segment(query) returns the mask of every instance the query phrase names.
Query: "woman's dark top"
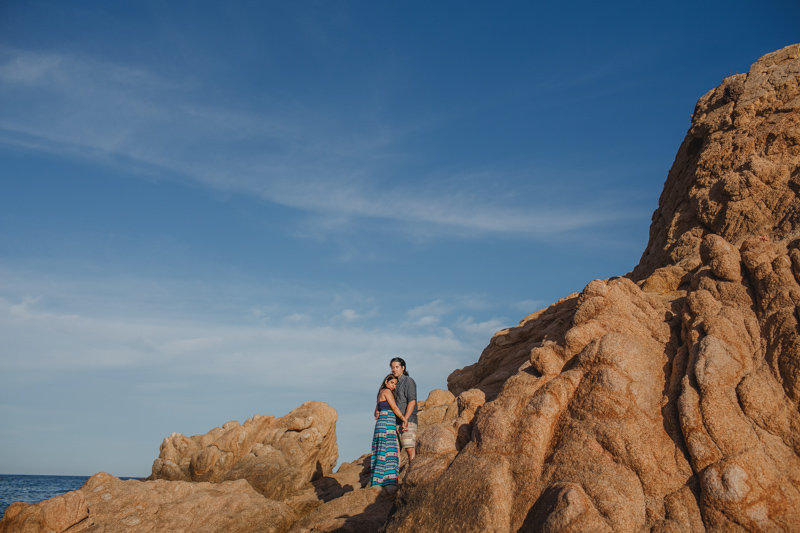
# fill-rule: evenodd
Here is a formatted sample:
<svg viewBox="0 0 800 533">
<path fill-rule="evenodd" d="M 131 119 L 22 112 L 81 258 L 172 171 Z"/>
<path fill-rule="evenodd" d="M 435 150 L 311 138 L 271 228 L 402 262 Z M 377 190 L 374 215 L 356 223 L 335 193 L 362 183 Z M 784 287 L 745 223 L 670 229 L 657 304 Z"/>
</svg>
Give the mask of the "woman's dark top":
<svg viewBox="0 0 800 533">
<path fill-rule="evenodd" d="M 378 410 L 381 411 L 386 410 L 390 410 L 390 404 L 386 401 L 380 401 L 378 404 Z"/>
</svg>

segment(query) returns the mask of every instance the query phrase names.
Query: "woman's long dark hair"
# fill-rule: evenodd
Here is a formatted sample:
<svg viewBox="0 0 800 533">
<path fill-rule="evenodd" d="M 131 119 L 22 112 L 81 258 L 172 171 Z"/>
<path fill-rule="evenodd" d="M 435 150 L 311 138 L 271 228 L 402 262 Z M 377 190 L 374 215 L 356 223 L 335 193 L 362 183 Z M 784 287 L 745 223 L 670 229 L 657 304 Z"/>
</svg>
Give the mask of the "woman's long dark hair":
<svg viewBox="0 0 800 533">
<path fill-rule="evenodd" d="M 397 380 L 397 379 L 394 375 L 390 373 L 383 379 L 382 384 L 378 392 L 377 397 L 378 403 L 380 400 L 381 393 L 384 389 L 388 388 L 386 384 L 388 380 Z"/>
<path fill-rule="evenodd" d="M 403 369 L 403 375 L 407 376 L 409 375 L 407 371 L 406 370 L 406 364 L 404 360 L 399 357 L 395 357 L 391 359 L 390 364 L 396 362 L 400 364 Z"/>
</svg>

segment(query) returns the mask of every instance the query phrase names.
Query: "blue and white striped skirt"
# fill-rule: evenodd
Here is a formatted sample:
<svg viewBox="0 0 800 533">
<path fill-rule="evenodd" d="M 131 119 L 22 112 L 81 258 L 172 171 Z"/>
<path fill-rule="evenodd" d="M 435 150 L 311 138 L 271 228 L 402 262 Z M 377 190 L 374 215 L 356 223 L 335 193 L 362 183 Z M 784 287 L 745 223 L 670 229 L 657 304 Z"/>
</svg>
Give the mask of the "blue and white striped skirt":
<svg viewBox="0 0 800 533">
<path fill-rule="evenodd" d="M 371 486 L 396 485 L 399 471 L 399 445 L 396 427 L 396 418 L 392 410 L 381 410 L 376 421 L 372 445 L 371 468 Z"/>
</svg>

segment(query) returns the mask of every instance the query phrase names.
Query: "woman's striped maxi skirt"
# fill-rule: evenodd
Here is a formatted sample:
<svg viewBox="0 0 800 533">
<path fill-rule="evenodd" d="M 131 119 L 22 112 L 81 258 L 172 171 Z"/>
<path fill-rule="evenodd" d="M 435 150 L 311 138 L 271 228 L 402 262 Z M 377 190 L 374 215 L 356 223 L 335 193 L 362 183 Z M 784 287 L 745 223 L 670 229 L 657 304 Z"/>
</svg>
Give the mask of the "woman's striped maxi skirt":
<svg viewBox="0 0 800 533">
<path fill-rule="evenodd" d="M 396 485 L 399 469 L 399 445 L 396 427 L 396 418 L 392 410 L 381 410 L 376 422 L 372 445 L 371 468 L 371 485 Z"/>
</svg>

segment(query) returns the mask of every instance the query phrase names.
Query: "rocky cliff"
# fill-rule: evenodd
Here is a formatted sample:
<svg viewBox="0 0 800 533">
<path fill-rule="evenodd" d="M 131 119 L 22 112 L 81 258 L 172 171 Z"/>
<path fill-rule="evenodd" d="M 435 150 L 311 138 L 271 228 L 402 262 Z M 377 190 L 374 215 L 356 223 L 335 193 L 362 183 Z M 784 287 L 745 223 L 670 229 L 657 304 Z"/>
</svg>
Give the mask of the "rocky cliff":
<svg viewBox="0 0 800 533">
<path fill-rule="evenodd" d="M 651 226 L 649 243 L 636 269 L 621 277 L 590 282 L 585 289 L 525 318 L 518 326 L 497 333 L 475 364 L 450 374 L 447 391 L 432 391 L 421 411 L 417 455 L 397 495 L 367 488 L 368 455 L 331 473 L 336 458 L 335 413 L 328 405 L 309 402 L 283 418 L 255 417 L 241 425 L 232 422 L 199 437 L 172 436 L 165 440 L 149 481 L 123 481 L 98 473 L 81 489 L 36 505 L 12 504 L 0 524 L 3 531 L 340 531 L 438 532 L 581 531 L 800 531 L 800 143 L 800 44 L 763 56 L 747 73 L 730 77 L 699 100 L 689 130 L 670 171 Z"/>
<path fill-rule="evenodd" d="M 583 290 L 525 318 L 519 326 L 497 333 L 476 364 L 452 373 L 447 385 L 458 398 L 459 416 L 425 432 L 419 456 L 404 483 L 387 531 L 800 531 L 800 289 L 800 44 L 763 56 L 747 74 L 732 75 L 698 101 L 689 131 L 670 171 L 651 226 L 649 243 L 637 268 L 623 277 L 593 281 Z"/>
</svg>

